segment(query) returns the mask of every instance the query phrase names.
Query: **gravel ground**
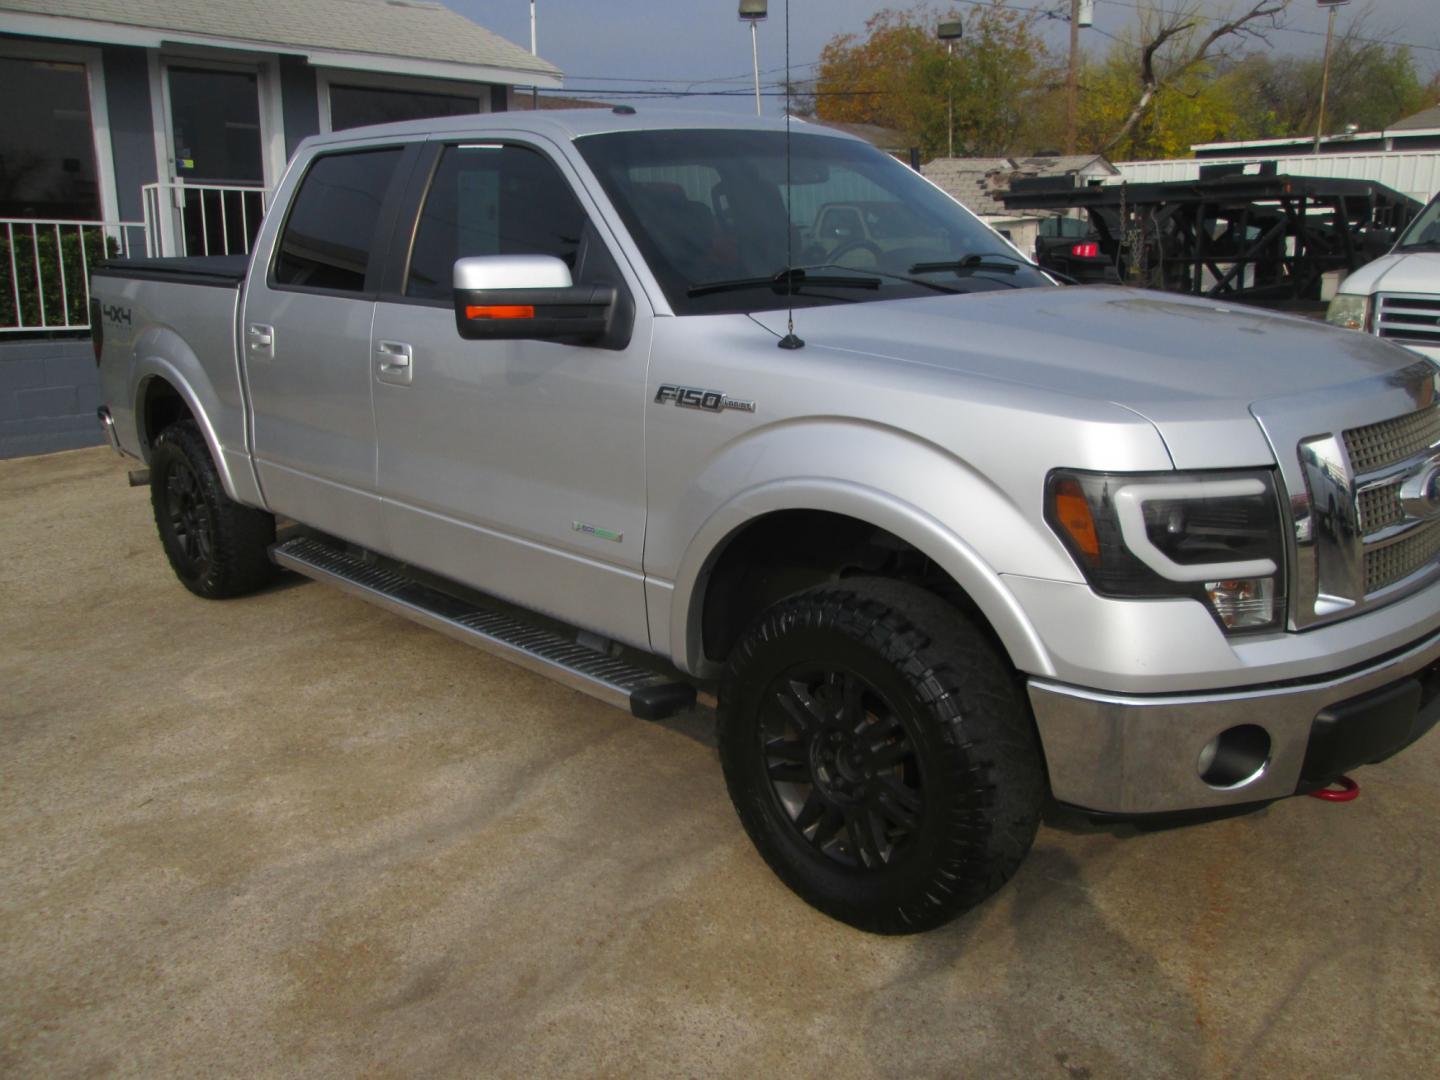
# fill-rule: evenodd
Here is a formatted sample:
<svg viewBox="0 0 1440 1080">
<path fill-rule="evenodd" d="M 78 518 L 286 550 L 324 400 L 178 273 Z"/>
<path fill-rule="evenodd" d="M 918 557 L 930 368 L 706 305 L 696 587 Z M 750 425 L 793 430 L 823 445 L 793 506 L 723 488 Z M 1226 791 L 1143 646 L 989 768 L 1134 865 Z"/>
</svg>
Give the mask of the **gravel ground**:
<svg viewBox="0 0 1440 1080">
<path fill-rule="evenodd" d="M 823 918 L 788 893 L 752 851 L 727 802 L 706 711 L 661 726 L 642 722 L 323 587 L 293 580 L 249 599 L 216 604 L 191 597 L 167 571 L 144 493 L 126 488 L 122 461 L 100 448 L 0 464 L 0 1073 L 6 1076 L 319 1076 L 724 1075 L 1124 1077 L 1306 1075 L 1392 1077 L 1431 1075 L 1440 1056 L 1440 815 L 1435 814 L 1440 735 L 1359 774 L 1363 797 L 1346 806 L 1296 798 L 1248 816 L 1160 833 L 1048 823 L 1019 875 L 1000 895 L 948 928 L 914 939 L 871 938 Z"/>
</svg>

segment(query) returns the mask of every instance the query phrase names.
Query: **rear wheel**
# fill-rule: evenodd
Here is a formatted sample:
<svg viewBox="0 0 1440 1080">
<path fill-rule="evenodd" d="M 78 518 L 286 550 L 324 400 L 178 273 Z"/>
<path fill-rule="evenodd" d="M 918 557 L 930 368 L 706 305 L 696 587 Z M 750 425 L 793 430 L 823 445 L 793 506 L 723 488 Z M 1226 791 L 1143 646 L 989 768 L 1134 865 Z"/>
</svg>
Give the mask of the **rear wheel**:
<svg viewBox="0 0 1440 1080">
<path fill-rule="evenodd" d="M 1043 767 L 1028 708 L 1012 671 L 988 639 L 936 596 L 902 582 L 856 578 L 796 595 L 765 612 L 737 644 L 720 691 L 720 750 L 729 789 L 742 821 L 763 857 L 790 887 L 819 910 L 861 929 L 881 933 L 911 933 L 939 926 L 990 895 L 1013 874 L 1034 840 L 1045 789 Z"/>
<path fill-rule="evenodd" d="M 152 508 L 164 550 L 177 577 L 191 591 L 205 598 L 225 598 L 252 592 L 271 580 L 276 571 L 267 554 L 276 536 L 273 515 L 242 506 L 228 498 L 196 422 L 186 418 L 167 427 L 156 440 L 150 462 Z"/>
</svg>

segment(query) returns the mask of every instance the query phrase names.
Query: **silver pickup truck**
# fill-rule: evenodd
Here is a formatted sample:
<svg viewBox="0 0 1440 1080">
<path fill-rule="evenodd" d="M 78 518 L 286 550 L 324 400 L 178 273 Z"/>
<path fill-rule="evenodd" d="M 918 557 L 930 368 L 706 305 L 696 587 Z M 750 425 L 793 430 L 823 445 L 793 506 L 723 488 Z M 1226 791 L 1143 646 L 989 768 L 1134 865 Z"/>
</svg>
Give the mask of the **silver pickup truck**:
<svg viewBox="0 0 1440 1080">
<path fill-rule="evenodd" d="M 898 934 L 936 926 L 993 892 L 1017 870 L 1049 805 L 1124 816 L 1228 808 L 1314 791 L 1415 741 L 1440 719 L 1440 400 L 1436 365 L 1383 340 L 1296 318 L 1122 288 L 1060 286 L 917 173 L 861 142 L 811 125 L 619 109 L 479 115 L 350 131 L 307 140 L 291 163 L 247 260 L 161 260 L 104 266 L 93 277 L 104 425 L 117 449 L 146 462 L 158 533 L 180 582 L 203 597 L 231 597 L 263 586 L 279 566 L 329 582 L 653 719 L 691 707 L 698 687 L 717 687 L 720 760 L 741 821 L 776 874 L 817 909 L 866 930 Z"/>
</svg>

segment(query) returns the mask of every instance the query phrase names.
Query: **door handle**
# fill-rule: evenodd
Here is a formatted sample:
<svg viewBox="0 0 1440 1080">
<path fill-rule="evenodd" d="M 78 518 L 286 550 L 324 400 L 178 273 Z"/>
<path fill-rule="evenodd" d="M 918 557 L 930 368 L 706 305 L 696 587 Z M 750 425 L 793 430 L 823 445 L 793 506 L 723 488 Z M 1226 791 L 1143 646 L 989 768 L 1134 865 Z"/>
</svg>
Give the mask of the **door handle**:
<svg viewBox="0 0 1440 1080">
<path fill-rule="evenodd" d="M 261 324 L 250 324 L 247 330 L 248 345 L 251 351 L 259 353 L 273 351 L 274 331 L 272 326 Z"/>
<path fill-rule="evenodd" d="M 413 349 L 409 344 L 392 341 L 377 341 L 375 348 L 375 356 L 377 363 L 378 377 L 383 381 L 398 384 L 410 384 L 412 376 Z"/>
</svg>

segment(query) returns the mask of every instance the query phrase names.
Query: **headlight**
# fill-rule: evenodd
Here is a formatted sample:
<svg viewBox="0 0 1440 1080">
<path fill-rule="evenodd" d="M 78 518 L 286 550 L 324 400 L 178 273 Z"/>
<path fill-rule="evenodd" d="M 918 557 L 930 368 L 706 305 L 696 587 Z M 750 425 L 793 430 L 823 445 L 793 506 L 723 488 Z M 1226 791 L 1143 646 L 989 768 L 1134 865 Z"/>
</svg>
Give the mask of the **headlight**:
<svg viewBox="0 0 1440 1080">
<path fill-rule="evenodd" d="M 1355 330 L 1369 330 L 1370 300 L 1368 295 L 1337 293 L 1330 302 L 1327 310 L 1326 321 L 1331 324 Z"/>
<path fill-rule="evenodd" d="M 1045 518 L 1073 556 L 1092 588 L 1100 595 L 1121 598 L 1190 597 L 1203 602 L 1227 634 L 1280 629 L 1285 616 L 1284 531 L 1273 477 L 1267 470 L 1214 473 L 1117 474 L 1056 470 L 1047 477 Z"/>
</svg>

